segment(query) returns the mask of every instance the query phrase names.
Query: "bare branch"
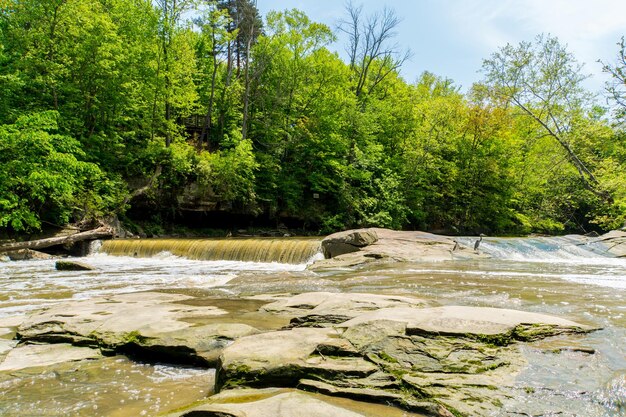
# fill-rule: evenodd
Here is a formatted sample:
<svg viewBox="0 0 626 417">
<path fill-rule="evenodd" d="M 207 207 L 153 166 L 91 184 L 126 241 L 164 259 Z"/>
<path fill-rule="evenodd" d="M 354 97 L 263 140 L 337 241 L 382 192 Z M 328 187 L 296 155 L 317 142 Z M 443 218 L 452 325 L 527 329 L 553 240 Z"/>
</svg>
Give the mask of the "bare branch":
<svg viewBox="0 0 626 417">
<path fill-rule="evenodd" d="M 384 8 L 381 12 L 373 14 L 362 20 L 362 6 L 355 6 L 351 1 L 346 4 L 348 19 L 340 21 L 339 30 L 348 36 L 347 51 L 349 55 L 350 67 L 356 77 L 355 94 L 360 97 L 363 92 L 371 93 L 390 73 L 397 71 L 411 55 L 410 51 L 404 51 L 396 44 L 390 43 L 396 34 L 396 30 L 401 20 L 392 9 Z"/>
</svg>

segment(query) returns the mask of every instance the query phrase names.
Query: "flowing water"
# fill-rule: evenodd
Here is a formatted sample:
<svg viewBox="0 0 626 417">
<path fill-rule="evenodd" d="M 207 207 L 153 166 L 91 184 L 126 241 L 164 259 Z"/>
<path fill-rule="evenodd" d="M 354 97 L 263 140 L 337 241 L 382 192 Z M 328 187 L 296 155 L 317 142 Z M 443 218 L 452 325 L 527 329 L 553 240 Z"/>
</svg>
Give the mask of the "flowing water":
<svg viewBox="0 0 626 417">
<path fill-rule="evenodd" d="M 299 264 L 305 263 L 319 251 L 321 242 L 317 239 L 303 239 L 299 238 L 285 239 L 234 238 L 230 239 L 154 239 L 146 240 L 130 239 L 105 241 L 100 251 L 113 255 L 122 255 L 138 257 L 150 257 L 165 252 L 192 260 L 221 260 Z"/>
<path fill-rule="evenodd" d="M 82 299 L 114 293 L 153 290 L 180 291 L 198 296 L 234 299 L 262 294 L 322 291 L 366 292 L 415 296 L 446 305 L 488 306 L 554 314 L 604 329 L 573 340 L 551 340 L 524 347 L 531 364 L 518 378 L 520 386 L 528 387 L 528 395 L 518 399 L 528 409 L 536 408 L 530 415 L 554 415 L 545 410 L 566 410 L 563 415 L 593 417 L 626 415 L 626 259 L 604 257 L 598 245 L 582 243 L 574 237 L 556 238 L 484 239 L 479 249 L 493 258 L 469 261 L 411 262 L 314 273 L 305 268 L 319 248 L 319 241 L 310 239 L 266 240 L 259 239 L 118 241 L 108 242 L 98 251 L 81 260 L 94 266 L 98 270 L 76 272 L 56 271 L 52 260 L 0 263 L 0 319 L 25 314 L 34 309 L 69 299 Z M 0 375 L 0 416 L 118 416 L 155 415 L 209 395 L 212 375 L 205 370 L 164 365 L 135 364 L 122 357 L 117 357 Z M 475 240 L 460 238 L 461 243 L 472 246 Z M 597 352 L 593 356 L 583 353 L 592 349 Z"/>
</svg>

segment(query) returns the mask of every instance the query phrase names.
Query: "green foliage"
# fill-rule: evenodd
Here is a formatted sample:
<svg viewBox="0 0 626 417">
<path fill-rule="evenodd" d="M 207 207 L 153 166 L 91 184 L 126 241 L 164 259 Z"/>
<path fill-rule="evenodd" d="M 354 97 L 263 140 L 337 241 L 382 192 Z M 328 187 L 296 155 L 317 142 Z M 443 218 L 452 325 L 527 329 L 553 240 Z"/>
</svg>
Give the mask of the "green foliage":
<svg viewBox="0 0 626 417">
<path fill-rule="evenodd" d="M 85 155 L 78 141 L 70 137 L 56 134 L 58 113 L 54 112 L 44 112 L 21 117 L 13 124 L 0 126 L 0 163 L 3 168 L 0 174 L 0 226 L 8 227 L 17 232 L 40 229 L 42 220 L 56 224 L 64 224 L 72 220 L 83 220 L 107 214 L 119 206 L 121 201 L 123 188 L 120 183 L 108 179 L 96 164 L 82 161 Z"/>
<path fill-rule="evenodd" d="M 242 206 L 247 206 L 249 211 L 253 211 L 256 202 L 255 185 L 255 172 L 258 166 L 252 151 L 252 143 L 248 140 L 240 140 L 234 148 L 214 153 L 204 152 L 200 153 L 197 168 L 198 182 L 204 193 L 209 195 L 221 203 L 238 204 Z"/>
<path fill-rule="evenodd" d="M 397 20 L 392 11 L 383 12 L 384 18 L 348 34 L 351 62 L 345 62 L 327 48 L 337 38 L 329 27 L 312 21 L 299 9 L 268 13 L 263 25 L 252 2 L 199 2 L 192 1 L 52 0 L 8 2 L 0 13 L 0 227 L 17 231 L 39 229 L 43 221 L 62 224 L 135 208 L 154 222 L 153 233 L 193 204 L 239 214 L 259 215 L 277 222 L 287 219 L 324 233 L 352 227 L 371 226 L 447 231 L 453 233 L 555 233 L 620 227 L 626 220 L 626 147 L 623 125 L 613 126 L 582 86 L 583 75 L 574 57 L 554 38 L 546 37 L 503 48 L 484 62 L 485 80 L 465 94 L 450 80 L 425 72 L 413 85 L 406 82 L 397 71 L 407 55 L 394 46 L 391 37 Z M 623 41 L 617 63 L 604 67 L 614 78 L 611 89 L 618 116 L 623 113 Z"/>
</svg>

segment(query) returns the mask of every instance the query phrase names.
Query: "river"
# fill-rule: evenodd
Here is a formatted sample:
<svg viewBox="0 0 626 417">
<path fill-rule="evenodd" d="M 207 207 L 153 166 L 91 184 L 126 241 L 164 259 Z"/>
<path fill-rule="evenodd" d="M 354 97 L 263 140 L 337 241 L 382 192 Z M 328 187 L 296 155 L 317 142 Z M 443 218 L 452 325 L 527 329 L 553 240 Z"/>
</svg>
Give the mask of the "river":
<svg viewBox="0 0 626 417">
<path fill-rule="evenodd" d="M 581 349 L 595 350 L 596 354 L 583 361 L 561 361 L 558 355 L 539 354 L 542 344 L 525 347 L 527 356 L 535 359 L 519 377 L 520 384 L 538 389 L 519 401 L 533 401 L 547 409 L 562 407 L 573 415 L 592 417 L 624 415 L 626 402 L 626 260 L 601 256 L 591 247 L 581 247 L 559 238 L 525 239 L 491 239 L 482 242 L 481 250 L 493 258 L 480 260 L 397 263 L 315 273 L 307 269 L 307 262 L 290 263 L 186 259 L 162 248 L 144 258 L 131 249 L 132 256 L 112 256 L 95 247 L 92 254 L 80 260 L 98 268 L 93 271 L 70 272 L 54 270 L 54 260 L 0 262 L 0 319 L 23 315 L 40 308 L 66 300 L 90 298 L 110 294 L 152 290 L 176 291 L 201 296 L 234 299 L 264 294 L 322 291 L 408 295 L 434 300 L 440 304 L 498 307 L 552 314 L 602 328 L 579 340 Z M 0 374 L 0 416 L 118 416 L 155 415 L 203 398 L 211 393 L 212 371 L 164 364 L 152 365 L 132 362 L 121 355 L 98 360 Z M 558 348 L 558 342 L 547 341 L 547 348 Z M 5 345 L 11 335 L 0 333 Z M 467 238 L 461 243 L 472 244 L 473 240 Z"/>
</svg>

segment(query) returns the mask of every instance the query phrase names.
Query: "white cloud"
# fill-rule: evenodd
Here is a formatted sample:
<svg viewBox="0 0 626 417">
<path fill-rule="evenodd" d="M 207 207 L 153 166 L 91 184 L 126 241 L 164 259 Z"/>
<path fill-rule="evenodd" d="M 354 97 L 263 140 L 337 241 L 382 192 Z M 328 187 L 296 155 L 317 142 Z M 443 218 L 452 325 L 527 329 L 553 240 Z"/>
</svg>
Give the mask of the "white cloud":
<svg viewBox="0 0 626 417">
<path fill-rule="evenodd" d="M 597 60 L 612 61 L 617 52 L 616 44 L 622 35 L 626 35 L 626 2 L 618 0 L 597 0 L 591 1 L 575 0 L 483 0 L 459 1 L 455 0 L 446 4 L 455 8 L 450 13 L 451 19 L 456 23 L 460 36 L 468 42 L 476 42 L 475 47 L 489 54 L 507 43 L 517 43 L 524 40 L 530 41 L 539 33 L 548 33 L 559 38 L 575 56 L 579 61 L 585 63 L 587 72 L 595 74 L 595 79 L 590 82 L 590 88 L 597 89 L 602 88 L 603 76 Z"/>
</svg>

